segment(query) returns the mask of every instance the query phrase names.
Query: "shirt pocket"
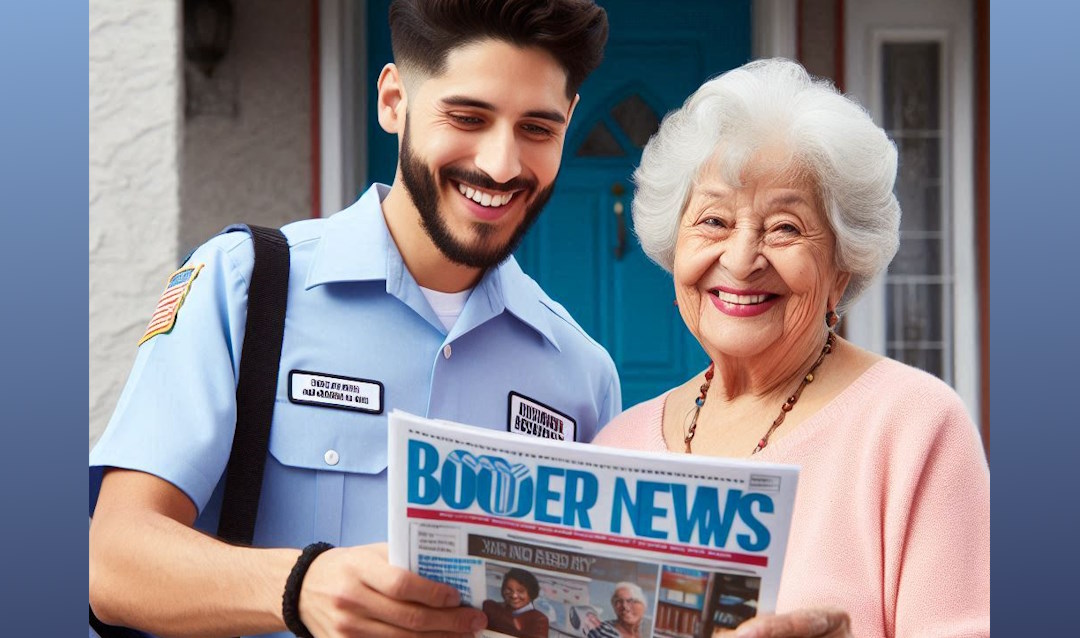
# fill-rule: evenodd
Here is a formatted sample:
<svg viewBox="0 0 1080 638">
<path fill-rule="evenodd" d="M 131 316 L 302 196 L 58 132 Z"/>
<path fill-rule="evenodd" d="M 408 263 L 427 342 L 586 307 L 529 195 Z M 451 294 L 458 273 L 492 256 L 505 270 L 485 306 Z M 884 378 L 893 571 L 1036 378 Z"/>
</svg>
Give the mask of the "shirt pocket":
<svg viewBox="0 0 1080 638">
<path fill-rule="evenodd" d="M 314 470 L 361 474 L 379 474 L 387 468 L 387 414 L 372 414 L 356 411 L 292 403 L 287 400 L 277 400 L 275 407 L 268 449 L 272 456 L 283 465 Z"/>
</svg>

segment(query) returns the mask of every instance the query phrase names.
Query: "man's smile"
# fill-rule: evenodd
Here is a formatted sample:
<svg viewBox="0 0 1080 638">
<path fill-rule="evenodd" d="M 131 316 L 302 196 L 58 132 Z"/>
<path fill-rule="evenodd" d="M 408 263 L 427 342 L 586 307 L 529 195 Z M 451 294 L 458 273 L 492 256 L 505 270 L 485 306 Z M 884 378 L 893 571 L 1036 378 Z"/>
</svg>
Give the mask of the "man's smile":
<svg viewBox="0 0 1080 638">
<path fill-rule="evenodd" d="M 459 192 L 469 199 L 485 207 L 499 207 L 508 204 L 518 191 L 503 192 L 495 191 L 488 191 L 473 187 L 460 182 L 456 182 Z"/>
</svg>

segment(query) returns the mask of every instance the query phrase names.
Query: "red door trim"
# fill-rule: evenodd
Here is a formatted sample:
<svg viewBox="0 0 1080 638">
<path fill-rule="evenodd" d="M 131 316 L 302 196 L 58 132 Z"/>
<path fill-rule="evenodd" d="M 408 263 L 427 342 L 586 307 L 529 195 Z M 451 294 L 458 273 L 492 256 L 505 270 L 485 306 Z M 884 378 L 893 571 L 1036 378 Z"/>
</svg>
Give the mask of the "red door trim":
<svg viewBox="0 0 1080 638">
<path fill-rule="evenodd" d="M 311 217 L 321 217 L 321 131 L 320 110 L 321 106 L 320 89 L 320 35 L 319 0 L 311 0 L 310 52 L 309 69 L 310 77 L 310 163 L 311 189 L 310 193 L 311 207 Z"/>
<path fill-rule="evenodd" d="M 989 57 L 988 0 L 975 0 L 975 129 L 974 152 L 977 273 L 979 321 L 980 389 L 980 402 L 978 420 L 985 450 L 989 450 L 989 381 L 988 278 L 989 266 L 988 261 L 989 195 L 988 172 L 989 122 Z"/>
</svg>

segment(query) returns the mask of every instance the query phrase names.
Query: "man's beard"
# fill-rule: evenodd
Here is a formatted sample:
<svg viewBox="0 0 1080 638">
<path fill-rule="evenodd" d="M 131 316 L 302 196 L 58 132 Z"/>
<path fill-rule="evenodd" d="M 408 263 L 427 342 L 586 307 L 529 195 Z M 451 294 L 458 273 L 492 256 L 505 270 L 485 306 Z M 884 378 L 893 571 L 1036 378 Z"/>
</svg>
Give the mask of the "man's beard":
<svg viewBox="0 0 1080 638">
<path fill-rule="evenodd" d="M 477 239 L 467 242 L 453 236 L 448 225 L 438 210 L 439 191 L 434 177 L 424 162 L 413 153 L 409 137 L 410 127 L 407 123 L 401 146 L 399 162 L 405 187 L 419 213 L 424 230 L 443 255 L 453 262 L 472 268 L 486 269 L 500 264 L 513 253 L 552 195 L 554 182 L 536 194 L 533 201 L 527 205 L 524 217 L 509 239 L 499 246 L 492 237 L 496 230 L 495 226 L 479 222 L 472 224 Z M 500 185 L 482 172 L 448 167 L 440 171 L 440 179 L 445 182 L 451 180 L 494 191 L 523 190 L 514 197 L 524 197 L 536 188 L 536 181 L 518 177 Z"/>
</svg>

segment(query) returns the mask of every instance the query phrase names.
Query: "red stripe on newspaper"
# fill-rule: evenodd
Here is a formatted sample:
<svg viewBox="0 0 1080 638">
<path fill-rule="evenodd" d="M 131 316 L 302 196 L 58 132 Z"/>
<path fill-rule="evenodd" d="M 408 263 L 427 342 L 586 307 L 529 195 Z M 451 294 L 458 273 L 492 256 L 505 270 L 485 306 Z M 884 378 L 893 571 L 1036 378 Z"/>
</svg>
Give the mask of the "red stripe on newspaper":
<svg viewBox="0 0 1080 638">
<path fill-rule="evenodd" d="M 604 534 L 584 530 L 547 525 L 526 521 L 469 513 L 440 510 L 430 510 L 418 508 L 408 508 L 407 513 L 408 518 L 471 524 L 508 529 L 536 534 L 558 537 L 616 546 L 637 550 L 645 550 L 669 554 L 675 554 L 702 559 L 767 567 L 769 559 L 765 556 L 742 554 L 701 547 L 692 547 L 653 540 Z"/>
</svg>

